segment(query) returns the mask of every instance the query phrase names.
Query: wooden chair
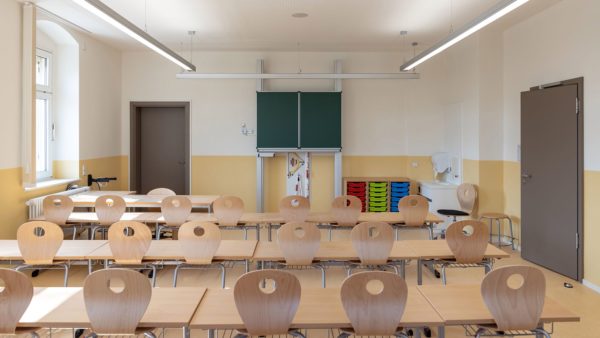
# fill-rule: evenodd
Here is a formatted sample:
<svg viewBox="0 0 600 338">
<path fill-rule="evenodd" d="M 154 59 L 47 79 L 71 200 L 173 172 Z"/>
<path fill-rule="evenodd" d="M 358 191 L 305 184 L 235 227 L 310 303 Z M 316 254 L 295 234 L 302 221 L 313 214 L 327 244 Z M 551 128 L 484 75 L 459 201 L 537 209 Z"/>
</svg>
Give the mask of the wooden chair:
<svg viewBox="0 0 600 338">
<path fill-rule="evenodd" d="M 280 202 L 279 207 L 280 213 L 286 223 L 293 222 L 305 222 L 309 215 L 310 211 L 310 202 L 308 198 L 298 195 L 292 195 L 284 197 Z"/>
<path fill-rule="evenodd" d="M 174 233 L 176 233 L 178 228 L 184 223 L 186 222 L 192 211 L 192 204 L 188 197 L 184 196 L 167 196 L 161 202 L 161 212 L 165 221 L 165 225 L 157 225 L 156 235 L 156 239 L 160 240 L 160 235 L 163 230 L 170 230 Z"/>
<path fill-rule="evenodd" d="M 72 238 L 75 239 L 77 234 L 76 225 L 68 225 L 68 220 L 74 208 L 74 204 L 72 200 L 69 196 L 59 195 L 51 195 L 44 198 L 43 203 L 43 212 L 44 220 L 58 225 L 64 229 L 71 228 L 73 232 Z"/>
<path fill-rule="evenodd" d="M 488 244 L 487 239 L 489 235 L 489 231 L 485 224 L 479 221 L 473 220 L 465 220 L 451 224 L 446 231 L 446 240 L 449 247 L 453 253 L 454 259 L 441 261 L 441 275 L 443 284 L 446 284 L 446 269 L 450 267 L 460 268 L 481 267 L 485 268 L 486 273 L 492 269 L 492 262 L 484 259 L 484 257 Z"/>
<path fill-rule="evenodd" d="M 396 273 L 399 274 L 398 266 L 388 261 L 390 253 L 394 244 L 393 229 L 389 224 L 381 222 L 364 222 L 355 226 L 351 232 L 351 238 L 353 246 L 360 260 L 360 264 L 349 263 L 347 270 L 348 276 L 352 275 L 352 270 L 356 268 L 377 269 L 388 267 L 393 268 Z"/>
<path fill-rule="evenodd" d="M 477 197 L 477 191 L 475 185 L 468 183 L 464 183 L 459 185 L 457 189 L 457 197 L 461 210 L 449 209 L 441 209 L 437 210 L 438 213 L 445 216 L 452 217 L 453 222 L 456 222 L 457 217 L 463 217 L 471 215 L 473 211 Z"/>
<path fill-rule="evenodd" d="M 401 229 L 414 228 L 426 228 L 429 232 L 429 240 L 433 239 L 433 224 L 428 224 L 426 221 L 429 210 L 429 203 L 427 199 L 420 195 L 410 195 L 402 198 L 398 204 L 398 209 L 404 219 L 404 227 Z M 396 227 L 396 240 L 398 240 L 398 227 Z"/>
<path fill-rule="evenodd" d="M 345 195 L 334 198 L 331 208 L 331 213 L 335 222 L 337 227 L 354 227 L 358 222 L 362 208 L 362 202 L 358 197 L 350 195 Z M 332 230 L 336 226 L 328 225 L 329 233 L 329 239 L 331 242 L 332 236 Z"/>
<path fill-rule="evenodd" d="M 12 335 L 31 334 L 32 337 L 37 338 L 40 336 L 35 332 L 41 328 L 31 328 L 21 327 L 17 328 L 18 323 L 30 304 L 33 294 L 33 286 L 30 278 L 22 273 L 14 270 L 0 268 L 0 281 L 4 283 L 4 288 L 0 293 L 0 327 L 0 335 Z"/>
<path fill-rule="evenodd" d="M 246 329 L 239 331 L 240 335 L 245 336 L 290 335 L 297 337 L 305 338 L 300 332 L 290 327 L 299 305 L 301 294 L 301 288 L 300 283 L 296 277 L 290 273 L 278 270 L 257 270 L 243 275 L 237 280 L 234 289 L 234 298 L 237 309 Z M 274 290 L 267 290 L 260 287 L 265 280 L 272 280 Z"/>
<path fill-rule="evenodd" d="M 278 231 L 277 234 L 278 245 L 282 252 L 285 259 L 285 264 L 279 264 L 277 268 L 299 269 L 303 269 L 308 267 L 312 267 L 321 270 L 322 283 L 322 287 L 326 288 L 326 274 L 324 266 L 318 262 L 314 262 L 314 258 L 320 246 L 321 236 L 321 232 L 315 224 L 292 222 L 284 224 Z"/>
<path fill-rule="evenodd" d="M 166 188 L 156 188 L 151 190 L 146 194 L 149 196 L 175 196 L 176 194 L 173 190 Z"/>
<path fill-rule="evenodd" d="M 182 224 L 179 228 L 179 237 L 178 241 L 181 247 L 185 260 L 184 262 L 179 262 L 174 270 L 173 281 L 173 287 L 176 287 L 180 269 L 196 269 L 217 268 L 221 269 L 221 286 L 225 289 L 225 282 L 226 274 L 225 265 L 220 262 L 214 262 L 213 258 L 220 245 L 221 239 L 221 233 L 218 226 L 209 222 L 192 221 Z"/>
<path fill-rule="evenodd" d="M 155 338 L 151 328 L 137 328 L 139 323 L 146 311 L 152 297 L 152 288 L 146 277 L 135 271 L 124 269 L 103 269 L 88 275 L 84 282 L 83 291 L 85 307 L 91 324 L 91 328 L 93 332 L 90 336 L 95 337 L 99 335 L 137 335 L 142 333 L 147 337 Z M 117 284 L 111 287 L 111 281 Z"/>
<path fill-rule="evenodd" d="M 115 195 L 104 195 L 97 198 L 94 205 L 95 211 L 98 218 L 98 224 L 91 228 L 91 239 L 94 240 L 97 231 L 105 233 L 111 225 L 121 220 L 122 217 L 126 210 L 126 202 L 121 196 Z"/>
<path fill-rule="evenodd" d="M 343 328 L 339 338 L 346 338 L 351 335 L 360 336 L 392 336 L 408 338 L 399 325 L 405 309 L 408 296 L 408 290 L 407 285 L 403 278 L 393 273 L 380 271 L 358 273 L 348 277 L 343 282 L 341 288 L 341 300 L 346 314 L 350 320 L 352 328 Z M 370 288 L 368 284 L 381 285 L 382 289 Z"/>
<path fill-rule="evenodd" d="M 157 270 L 155 265 L 143 263 L 143 258 L 151 244 L 152 238 L 152 234 L 150 230 L 145 224 L 134 221 L 119 221 L 110 226 L 108 233 L 108 240 L 114 262 L 106 267 L 128 267 L 152 271 L 152 285 L 156 286 L 156 276 Z"/>
<path fill-rule="evenodd" d="M 231 230 L 235 230 L 240 229 L 244 231 L 244 239 L 247 239 L 247 232 L 249 228 L 256 228 L 256 237 L 258 241 L 260 237 L 260 229 L 258 224 L 252 225 L 240 224 L 240 219 L 244 212 L 244 203 L 242 199 L 236 196 L 222 196 L 213 202 L 213 208 L 214 214 L 217 219 L 219 227 Z"/>
<path fill-rule="evenodd" d="M 495 335 L 512 336 L 513 331 L 528 331 L 535 335 L 550 338 L 550 334 L 543 329 L 540 318 L 544 305 L 546 284 L 544 275 L 539 268 L 525 266 L 506 266 L 495 269 L 485 276 L 481 286 L 481 292 L 484 302 L 494 318 L 496 325 L 481 325 L 475 337 L 485 336 L 489 332 Z M 523 279 L 521 285 L 509 285 L 509 278 L 516 275 Z"/>
<path fill-rule="evenodd" d="M 62 229 L 56 224 L 44 221 L 33 221 L 22 224 L 17 231 L 17 239 L 19 249 L 23 258 L 24 263 L 14 269 L 18 271 L 27 269 L 42 270 L 64 269 L 64 286 L 66 287 L 68 283 L 69 265 L 64 262 L 58 262 L 54 260 L 55 256 L 62 244 L 64 235 Z"/>
</svg>

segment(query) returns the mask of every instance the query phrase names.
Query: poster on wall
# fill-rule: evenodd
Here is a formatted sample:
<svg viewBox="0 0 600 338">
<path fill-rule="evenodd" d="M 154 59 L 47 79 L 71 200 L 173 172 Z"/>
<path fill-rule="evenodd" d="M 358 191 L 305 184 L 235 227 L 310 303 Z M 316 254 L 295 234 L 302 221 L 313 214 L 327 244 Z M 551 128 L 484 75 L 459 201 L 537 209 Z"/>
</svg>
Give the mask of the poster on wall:
<svg viewBox="0 0 600 338">
<path fill-rule="evenodd" d="M 286 189 L 287 195 L 298 195 L 310 198 L 310 154 L 307 152 L 289 152 L 287 155 L 287 178 Z"/>
</svg>

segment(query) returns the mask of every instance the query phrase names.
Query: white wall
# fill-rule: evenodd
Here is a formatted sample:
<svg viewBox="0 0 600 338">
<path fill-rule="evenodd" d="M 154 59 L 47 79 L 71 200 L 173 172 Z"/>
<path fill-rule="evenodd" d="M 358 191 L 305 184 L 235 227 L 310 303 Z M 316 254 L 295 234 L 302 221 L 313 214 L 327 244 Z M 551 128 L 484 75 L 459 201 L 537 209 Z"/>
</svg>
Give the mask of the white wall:
<svg viewBox="0 0 600 338">
<path fill-rule="evenodd" d="M 345 155 L 429 155 L 442 149 L 444 137 L 443 110 L 444 98 L 439 94 L 447 89 L 442 57 L 429 62 L 419 70 L 423 75 L 421 80 L 343 80 L 343 146 Z M 129 154 L 129 101 L 192 101 L 192 155 L 255 155 L 256 138 L 242 136 L 239 131 L 240 125 L 244 120 L 250 128 L 256 128 L 256 85 L 254 80 L 179 80 L 175 78 L 178 68 L 152 52 L 125 52 L 123 56 L 122 75 L 122 153 Z M 396 72 L 404 57 L 395 53 L 331 53 L 255 52 L 196 52 L 193 57 L 199 72 L 255 72 L 257 59 L 264 58 L 266 72 L 296 72 L 300 63 L 303 72 L 332 72 L 334 59 L 342 59 L 344 72 Z M 267 80 L 266 89 L 271 90 L 289 91 L 304 90 L 333 90 L 333 80 Z"/>
<path fill-rule="evenodd" d="M 0 1 L 0 39 L 3 45 L 0 56 L 0 99 L 2 106 L 0 113 L 2 120 L 0 124 L 0 143 L 2 146 L 0 152 L 0 169 L 5 168 L 15 168 L 20 166 L 21 158 L 20 152 L 21 108 L 21 17 L 21 5 L 15 1 Z"/>
<path fill-rule="evenodd" d="M 597 149 L 600 142 L 600 134 L 596 131 L 600 123 L 600 51 L 600 1 L 592 0 L 564 0 L 550 8 L 507 30 L 504 35 L 504 154 L 506 160 L 517 161 L 516 147 L 520 142 L 520 92 L 525 91 L 534 86 L 584 76 L 584 128 L 585 148 L 584 161 L 586 170 L 600 170 L 600 153 Z"/>
</svg>

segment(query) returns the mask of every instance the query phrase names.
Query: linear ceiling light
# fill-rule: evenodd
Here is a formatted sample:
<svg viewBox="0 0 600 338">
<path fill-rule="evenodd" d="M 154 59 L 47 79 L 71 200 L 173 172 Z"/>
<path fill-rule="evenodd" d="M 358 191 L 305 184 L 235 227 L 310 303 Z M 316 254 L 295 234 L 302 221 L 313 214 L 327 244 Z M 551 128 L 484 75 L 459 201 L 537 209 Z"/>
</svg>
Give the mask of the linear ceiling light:
<svg viewBox="0 0 600 338">
<path fill-rule="evenodd" d="M 200 73 L 188 72 L 186 73 L 180 73 L 176 74 L 176 78 L 181 79 L 335 79 L 418 79 L 421 76 L 417 73 Z"/>
<path fill-rule="evenodd" d="M 417 66 L 474 33 L 503 16 L 529 1 L 530 0 L 503 0 L 498 3 L 465 26 L 451 34 L 447 37 L 405 63 L 400 68 L 401 71 L 407 71 L 413 69 Z"/>
<path fill-rule="evenodd" d="M 136 26 L 106 5 L 98 0 L 72 0 L 76 3 L 87 10 L 115 27 L 159 54 L 188 71 L 194 71 L 196 70 L 195 66 L 179 55 L 161 43 L 141 29 Z"/>
</svg>

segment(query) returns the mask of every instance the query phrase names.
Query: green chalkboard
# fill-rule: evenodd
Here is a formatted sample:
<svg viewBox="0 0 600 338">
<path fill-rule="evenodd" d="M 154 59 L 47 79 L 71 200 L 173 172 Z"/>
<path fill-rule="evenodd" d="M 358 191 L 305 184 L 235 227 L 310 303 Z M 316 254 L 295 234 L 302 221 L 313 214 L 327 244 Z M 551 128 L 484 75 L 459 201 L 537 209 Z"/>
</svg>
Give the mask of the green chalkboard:
<svg viewBox="0 0 600 338">
<path fill-rule="evenodd" d="M 295 148 L 299 147 L 298 140 L 298 92 L 257 92 L 257 148 Z"/>
<path fill-rule="evenodd" d="M 301 148 L 341 148 L 341 92 L 301 92 L 300 111 L 301 130 L 300 132 Z"/>
</svg>

